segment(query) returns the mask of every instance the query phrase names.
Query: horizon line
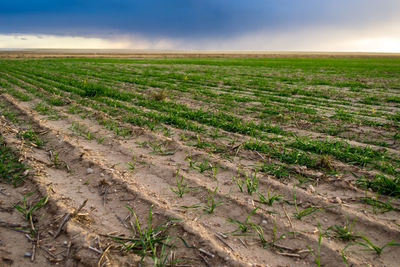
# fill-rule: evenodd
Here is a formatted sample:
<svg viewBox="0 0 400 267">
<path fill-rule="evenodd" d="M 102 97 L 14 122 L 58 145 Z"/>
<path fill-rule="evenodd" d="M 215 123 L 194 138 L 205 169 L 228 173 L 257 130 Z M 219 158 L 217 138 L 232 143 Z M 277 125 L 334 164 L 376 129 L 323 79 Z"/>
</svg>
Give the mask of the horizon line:
<svg viewBox="0 0 400 267">
<path fill-rule="evenodd" d="M 63 49 L 57 48 L 0 48 L 0 57 L 21 57 L 25 56 L 30 57 L 99 57 L 128 57 L 132 56 L 155 57 L 191 57 L 222 57 L 226 56 L 233 57 L 270 57 L 277 56 L 286 57 L 290 56 L 297 57 L 305 56 L 312 57 L 395 57 L 400 57 L 400 52 L 393 52 L 345 51 L 317 51 L 267 50 L 218 50 L 186 49 L 182 50 L 164 49 L 101 49 L 95 48 L 91 49 L 85 48 L 81 49 L 77 48 L 67 48 Z"/>
</svg>

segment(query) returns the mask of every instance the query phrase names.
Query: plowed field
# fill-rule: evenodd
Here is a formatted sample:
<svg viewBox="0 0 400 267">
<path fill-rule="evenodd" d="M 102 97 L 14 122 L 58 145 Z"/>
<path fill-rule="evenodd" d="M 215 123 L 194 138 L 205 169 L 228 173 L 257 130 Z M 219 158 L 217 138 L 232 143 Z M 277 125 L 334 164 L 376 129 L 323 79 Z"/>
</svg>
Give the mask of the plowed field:
<svg viewBox="0 0 400 267">
<path fill-rule="evenodd" d="M 3 264 L 38 266 L 52 265 L 127 266 L 243 266 L 397 266 L 400 260 L 400 59 L 384 58 L 275 58 L 91 59 L 69 58 L 43 59 L 0 59 L 1 160 L 0 165 L 0 260 Z"/>
</svg>

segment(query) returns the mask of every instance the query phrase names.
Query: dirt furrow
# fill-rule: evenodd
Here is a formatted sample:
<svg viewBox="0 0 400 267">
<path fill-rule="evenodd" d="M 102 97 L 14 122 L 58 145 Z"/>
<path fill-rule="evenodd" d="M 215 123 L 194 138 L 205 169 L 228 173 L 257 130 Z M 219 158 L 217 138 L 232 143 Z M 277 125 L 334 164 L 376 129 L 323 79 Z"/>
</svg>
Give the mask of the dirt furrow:
<svg viewBox="0 0 400 267">
<path fill-rule="evenodd" d="M 148 185 L 150 184 L 154 184 L 154 182 L 158 182 L 156 181 L 154 181 L 148 180 L 146 184 Z M 171 181 L 168 181 L 170 182 L 166 185 L 167 189 L 170 184 L 171 186 Z M 304 199 L 304 197 L 299 197 L 299 199 Z M 125 154 L 125 161 L 126 159 L 126 152 Z M 160 164 L 163 166 L 164 166 L 164 164 Z M 170 170 L 171 172 L 171 173 L 174 171 Z M 171 174 L 171 179 L 173 175 Z M 163 172 L 161 169 L 160 172 Z M 297 191 L 296 194 L 298 194 Z M 137 149 L 136 147 L 135 150 Z M 160 173 L 159 174 L 161 177 Z M 160 192 L 162 193 L 161 190 Z M 192 175 L 191 173 L 190 175 Z M 159 179 L 158 181 L 159 182 Z"/>
<path fill-rule="evenodd" d="M 29 115 L 23 114 L 36 130 L 46 131 L 46 151 L 34 149 L 30 156 L 27 152 L 27 157 L 46 166 L 46 174 L 42 182 L 51 185 L 51 191 L 53 195 L 57 195 L 57 200 L 62 201 L 62 205 L 69 207 L 77 207 L 83 199 L 88 199 L 89 211 L 82 219 L 79 226 L 84 229 L 81 234 L 93 242 L 97 237 L 104 241 L 104 236 L 112 232 L 121 233 L 127 233 L 118 218 L 124 217 L 130 211 L 124 207 L 129 206 L 134 209 L 141 223 L 145 223 L 150 206 L 154 205 L 153 212 L 153 220 L 159 223 L 167 219 L 180 217 L 165 208 L 165 206 L 146 193 L 134 183 L 123 179 L 124 176 L 110 170 L 106 170 L 94 162 L 86 158 L 84 151 L 70 144 L 67 137 L 59 135 L 36 121 L 28 119 Z M 198 248 L 210 252 L 215 255 L 207 260 L 209 264 L 247 265 L 245 263 L 233 255 L 228 253 L 215 242 L 213 238 L 207 237 L 200 228 L 192 223 L 182 221 L 176 223 L 176 236 L 183 237 L 187 244 L 197 249 L 187 249 L 182 242 L 177 242 L 177 256 L 187 260 L 194 265 L 205 264 L 199 256 Z M 84 257 L 83 262 L 88 262 L 87 256 L 93 256 L 97 252 L 90 251 L 87 246 L 85 251 L 80 253 Z M 52 151 L 53 156 L 57 155 L 58 167 L 54 168 L 54 162 L 49 162 L 48 151 Z M 108 184 L 109 192 L 106 196 L 99 194 L 99 188 Z M 84 177 L 91 178 L 96 181 L 85 184 Z M 118 257 L 117 263 L 128 262 L 130 260 Z M 92 170 L 94 174 L 88 175 L 88 169 Z"/>
</svg>

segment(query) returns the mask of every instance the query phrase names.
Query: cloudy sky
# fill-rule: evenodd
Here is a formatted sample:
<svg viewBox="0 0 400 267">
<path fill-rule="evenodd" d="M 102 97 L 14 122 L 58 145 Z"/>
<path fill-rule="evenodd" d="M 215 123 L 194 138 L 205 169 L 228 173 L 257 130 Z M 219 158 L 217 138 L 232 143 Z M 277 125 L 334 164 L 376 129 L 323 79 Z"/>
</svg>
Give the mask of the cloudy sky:
<svg viewBox="0 0 400 267">
<path fill-rule="evenodd" d="M 172 49 L 176 50 L 197 49 L 220 50 L 339 51 L 359 51 L 400 52 L 400 0 L 237 0 L 67 0 L 0 0 L 0 48 L 71 48 L 130 49 Z"/>
</svg>

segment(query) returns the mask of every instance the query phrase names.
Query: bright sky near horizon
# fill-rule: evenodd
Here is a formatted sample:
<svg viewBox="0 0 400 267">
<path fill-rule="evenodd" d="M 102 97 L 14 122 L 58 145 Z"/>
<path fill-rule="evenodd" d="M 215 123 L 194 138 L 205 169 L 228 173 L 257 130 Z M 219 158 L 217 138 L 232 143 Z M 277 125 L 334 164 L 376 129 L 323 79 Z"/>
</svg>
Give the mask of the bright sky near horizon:
<svg viewBox="0 0 400 267">
<path fill-rule="evenodd" d="M 333 1 L 311 0 L 139 0 L 35 0 L 1 0 L 0 5 L 0 48 L 72 48 L 185 50 L 189 49 L 226 50 L 328 51 L 373 52 L 400 52 L 400 0 L 337 0 Z"/>
</svg>

